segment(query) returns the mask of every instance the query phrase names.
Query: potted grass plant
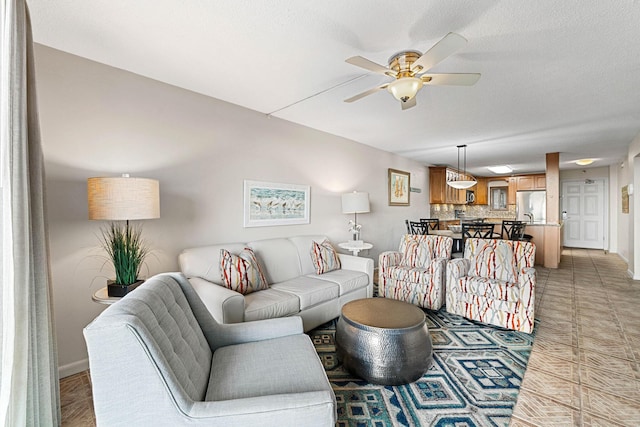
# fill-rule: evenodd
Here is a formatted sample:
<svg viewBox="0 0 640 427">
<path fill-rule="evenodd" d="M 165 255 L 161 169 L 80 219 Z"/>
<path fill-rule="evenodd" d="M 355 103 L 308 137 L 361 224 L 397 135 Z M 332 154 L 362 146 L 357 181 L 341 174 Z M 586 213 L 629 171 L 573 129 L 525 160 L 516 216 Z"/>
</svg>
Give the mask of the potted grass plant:
<svg viewBox="0 0 640 427">
<path fill-rule="evenodd" d="M 114 267 L 115 271 L 115 280 L 108 280 L 107 285 L 109 297 L 122 297 L 144 282 L 139 277 L 139 273 L 146 257 L 149 253 L 149 249 L 145 242 L 141 236 L 142 228 L 130 226 L 127 220 L 126 225 L 121 226 L 114 222 L 107 227 L 102 229 L 101 244 L 103 248 L 106 252 Z"/>
</svg>

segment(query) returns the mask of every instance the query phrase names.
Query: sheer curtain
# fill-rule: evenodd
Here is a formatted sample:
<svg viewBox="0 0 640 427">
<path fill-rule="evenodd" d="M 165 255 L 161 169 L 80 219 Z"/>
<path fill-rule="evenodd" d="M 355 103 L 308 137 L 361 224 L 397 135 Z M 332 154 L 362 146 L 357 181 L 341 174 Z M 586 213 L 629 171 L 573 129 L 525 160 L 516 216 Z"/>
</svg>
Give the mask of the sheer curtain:
<svg viewBox="0 0 640 427">
<path fill-rule="evenodd" d="M 2 202 L 2 285 L 0 297 L 1 320 L 0 373 L 0 426 L 60 426 L 60 410 L 56 344 L 54 336 L 47 235 L 44 200 L 44 176 L 35 91 L 34 66 L 30 24 L 25 0 L 0 0 L 1 9 L 0 34 L 0 162 Z"/>
</svg>

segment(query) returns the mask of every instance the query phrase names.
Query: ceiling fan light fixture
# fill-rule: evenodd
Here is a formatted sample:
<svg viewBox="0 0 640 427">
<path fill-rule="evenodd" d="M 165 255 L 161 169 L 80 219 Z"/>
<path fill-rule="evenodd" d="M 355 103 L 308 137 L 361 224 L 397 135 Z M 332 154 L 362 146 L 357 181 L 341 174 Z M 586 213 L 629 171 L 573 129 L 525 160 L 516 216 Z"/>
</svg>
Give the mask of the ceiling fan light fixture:
<svg viewBox="0 0 640 427">
<path fill-rule="evenodd" d="M 387 86 L 387 90 L 399 101 L 406 102 L 415 97 L 416 93 L 422 88 L 423 82 L 420 78 L 414 77 L 403 77 L 394 81 Z"/>
</svg>

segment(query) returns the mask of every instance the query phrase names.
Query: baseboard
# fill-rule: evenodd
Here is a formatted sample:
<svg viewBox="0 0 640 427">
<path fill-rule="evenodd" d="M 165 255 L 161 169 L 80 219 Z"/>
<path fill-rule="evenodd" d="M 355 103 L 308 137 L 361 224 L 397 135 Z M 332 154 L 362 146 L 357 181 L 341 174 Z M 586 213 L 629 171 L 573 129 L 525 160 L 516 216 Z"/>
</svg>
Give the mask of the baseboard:
<svg viewBox="0 0 640 427">
<path fill-rule="evenodd" d="M 59 366 L 58 371 L 59 369 L 59 377 L 62 378 L 70 376 L 84 371 L 89 369 L 89 364 L 88 357 L 84 359 L 65 365 Z"/>
</svg>

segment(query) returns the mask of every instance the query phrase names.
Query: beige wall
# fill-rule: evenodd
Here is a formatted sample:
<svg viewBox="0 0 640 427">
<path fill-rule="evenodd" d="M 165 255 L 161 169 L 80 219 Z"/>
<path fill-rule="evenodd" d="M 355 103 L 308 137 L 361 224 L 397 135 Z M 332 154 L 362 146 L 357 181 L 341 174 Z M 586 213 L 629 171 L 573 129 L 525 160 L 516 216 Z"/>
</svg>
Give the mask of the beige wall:
<svg viewBox="0 0 640 427">
<path fill-rule="evenodd" d="M 149 274 L 177 269 L 177 255 L 183 248 L 222 242 L 232 242 L 301 234 L 325 233 L 335 242 L 348 240 L 348 216 L 340 213 L 340 194 L 352 190 L 369 191 L 372 213 L 358 216 L 363 226 L 362 237 L 375 245 L 368 255 L 376 260 L 381 251 L 396 248 L 407 218 L 418 218 L 429 213 L 427 171 L 421 164 L 373 148 L 174 87 L 38 45 L 36 49 L 36 65 L 41 126 L 47 173 L 49 223 L 56 327 L 61 374 L 65 376 L 86 368 L 86 351 L 81 329 L 106 307 L 91 301 L 91 294 L 103 286 L 110 273 L 97 246 L 97 236 L 101 223 L 87 221 L 86 180 L 92 176 L 113 176 L 125 172 L 131 175 L 159 179 L 161 188 L 161 219 L 144 221 L 144 234 L 155 249 L 155 255 L 148 261 Z M 244 179 L 311 185 L 311 224 L 294 226 L 243 228 L 243 183 Z M 411 172 L 411 185 L 422 189 L 422 193 L 411 193 L 411 207 L 389 207 L 387 201 L 387 171 L 390 167 Z"/>
</svg>

